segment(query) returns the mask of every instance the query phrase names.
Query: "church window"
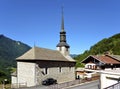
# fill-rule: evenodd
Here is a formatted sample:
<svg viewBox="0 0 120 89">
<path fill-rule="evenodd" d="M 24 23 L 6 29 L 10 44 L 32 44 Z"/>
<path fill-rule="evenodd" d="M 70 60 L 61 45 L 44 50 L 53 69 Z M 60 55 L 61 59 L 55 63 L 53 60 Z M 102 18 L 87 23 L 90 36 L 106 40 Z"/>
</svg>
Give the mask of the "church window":
<svg viewBox="0 0 120 89">
<path fill-rule="evenodd" d="M 71 67 L 69 67 L 69 71 L 71 71 Z"/>
<path fill-rule="evenodd" d="M 60 66 L 59 68 L 59 72 L 62 72 L 62 70 Z"/>
<path fill-rule="evenodd" d="M 48 68 L 45 68 L 45 74 L 48 74 Z"/>
<path fill-rule="evenodd" d="M 61 51 L 61 47 L 59 47 L 60 52 Z"/>
<path fill-rule="evenodd" d="M 68 51 L 68 48 L 66 48 L 66 51 Z"/>
</svg>

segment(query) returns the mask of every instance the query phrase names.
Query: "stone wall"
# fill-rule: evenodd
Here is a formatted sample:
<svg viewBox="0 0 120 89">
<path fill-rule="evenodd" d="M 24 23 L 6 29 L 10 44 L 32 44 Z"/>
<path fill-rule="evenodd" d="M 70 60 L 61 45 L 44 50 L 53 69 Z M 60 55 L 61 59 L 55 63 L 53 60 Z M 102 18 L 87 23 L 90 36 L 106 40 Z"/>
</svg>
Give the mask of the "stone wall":
<svg viewBox="0 0 120 89">
<path fill-rule="evenodd" d="M 27 62 L 23 61 L 25 62 L 17 62 L 17 68 L 18 82 L 16 83 L 23 83 L 27 84 L 28 87 L 32 86 L 41 85 L 41 82 L 47 78 L 52 78 L 56 79 L 58 83 L 61 83 L 70 81 L 75 80 L 75 63 L 70 62 L 66 62 L 50 61 L 43 61 L 29 62 L 31 61 Z M 47 74 L 46 72 L 47 69 Z"/>
<path fill-rule="evenodd" d="M 44 61 L 45 62 L 40 61 L 42 62 L 40 62 L 37 64 L 36 65 L 36 77 L 37 85 L 40 85 L 42 81 L 48 78 L 52 78 L 57 79 L 57 82 L 60 83 L 66 82 L 70 81 L 75 80 L 75 67 L 73 65 L 75 64 L 69 64 L 68 62 L 64 63 L 66 62 L 62 63 L 64 62 L 52 62 L 50 63 L 51 62 L 48 63 Z M 44 64 L 44 63 L 48 65 L 45 67 L 44 68 L 42 67 L 41 69 L 40 64 Z M 45 72 L 45 68 L 47 67 L 47 75 Z M 49 67 L 51 64 L 52 63 L 52 65 L 53 66 Z"/>
<path fill-rule="evenodd" d="M 35 78 L 35 63 L 29 62 L 17 62 L 17 73 L 18 79 L 18 83 L 24 83 L 28 85 L 26 86 L 35 86 L 36 85 Z"/>
</svg>

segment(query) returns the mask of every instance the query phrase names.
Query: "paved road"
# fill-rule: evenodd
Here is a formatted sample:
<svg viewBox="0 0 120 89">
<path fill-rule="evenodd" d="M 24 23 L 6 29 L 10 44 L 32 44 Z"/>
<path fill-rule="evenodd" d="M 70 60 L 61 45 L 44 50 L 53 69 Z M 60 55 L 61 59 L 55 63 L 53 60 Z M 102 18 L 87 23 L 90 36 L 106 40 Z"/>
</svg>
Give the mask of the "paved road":
<svg viewBox="0 0 120 89">
<path fill-rule="evenodd" d="M 18 88 L 21 89 L 49 89 L 49 86 L 44 86 L 40 85 L 42 86 L 37 86 L 26 88 Z"/>
<path fill-rule="evenodd" d="M 99 86 L 100 82 L 97 80 L 98 81 L 93 81 L 91 82 L 78 85 L 67 88 L 64 89 L 100 89 Z"/>
<path fill-rule="evenodd" d="M 99 86 L 99 81 L 97 80 L 95 81 L 91 81 L 88 83 L 84 83 L 79 85 L 75 85 L 68 88 L 63 88 L 66 89 L 100 89 Z M 44 86 L 40 85 L 42 86 L 38 86 L 27 88 L 18 88 L 21 89 L 50 89 L 50 86 Z M 55 88 L 51 88 L 51 89 L 57 89 Z"/>
</svg>

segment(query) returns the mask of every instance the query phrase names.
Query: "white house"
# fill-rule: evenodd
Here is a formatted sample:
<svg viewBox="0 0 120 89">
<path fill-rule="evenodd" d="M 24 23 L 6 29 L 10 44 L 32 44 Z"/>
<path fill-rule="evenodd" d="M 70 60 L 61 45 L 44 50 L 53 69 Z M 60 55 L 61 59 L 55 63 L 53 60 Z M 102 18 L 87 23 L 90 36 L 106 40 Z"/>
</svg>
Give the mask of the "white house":
<svg viewBox="0 0 120 89">
<path fill-rule="evenodd" d="M 82 61 L 82 63 L 86 64 L 85 65 L 85 68 L 88 69 L 96 70 L 101 69 L 99 70 L 103 69 L 112 68 L 110 69 L 116 68 L 120 68 L 120 56 L 118 55 L 91 55 L 89 56 Z"/>
<path fill-rule="evenodd" d="M 100 83 L 101 89 L 105 89 L 103 88 L 109 89 L 120 89 L 120 82 L 119 84 L 120 80 L 120 69 L 115 69 L 117 70 L 105 70 L 100 72 Z M 114 85 L 115 85 L 116 83 L 116 88 L 115 87 L 113 88 L 106 88 L 111 86 Z M 117 84 L 118 82 L 118 86 Z"/>
<path fill-rule="evenodd" d="M 85 71 L 87 70 L 93 72 L 99 73 L 100 75 L 100 88 L 103 89 L 120 89 L 120 82 L 119 84 L 120 80 L 120 55 L 111 55 L 105 54 L 107 55 L 98 55 L 94 56 L 96 55 L 91 55 L 87 57 L 87 58 L 82 61 L 82 63 L 85 63 Z M 117 87 L 116 88 L 112 88 L 113 87 Z M 111 87 L 111 88 L 107 88 L 110 87 Z"/>
</svg>

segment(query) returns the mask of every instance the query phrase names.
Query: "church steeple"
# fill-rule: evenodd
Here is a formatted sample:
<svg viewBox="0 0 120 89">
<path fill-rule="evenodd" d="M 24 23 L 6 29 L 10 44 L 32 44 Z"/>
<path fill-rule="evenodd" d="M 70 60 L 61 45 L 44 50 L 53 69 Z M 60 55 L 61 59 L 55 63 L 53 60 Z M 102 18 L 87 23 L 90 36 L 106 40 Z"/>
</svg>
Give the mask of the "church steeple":
<svg viewBox="0 0 120 89">
<path fill-rule="evenodd" d="M 68 55 L 69 53 L 69 49 L 71 47 L 67 44 L 66 37 L 66 32 L 64 28 L 64 20 L 63 7 L 62 8 L 62 17 L 61 26 L 60 37 L 60 41 L 57 46 L 57 49 L 62 53 L 65 55 Z"/>
<path fill-rule="evenodd" d="M 61 27 L 61 32 L 64 32 L 64 16 L 63 13 L 64 15 L 63 10 L 63 6 L 62 8 L 62 16 Z"/>
</svg>

